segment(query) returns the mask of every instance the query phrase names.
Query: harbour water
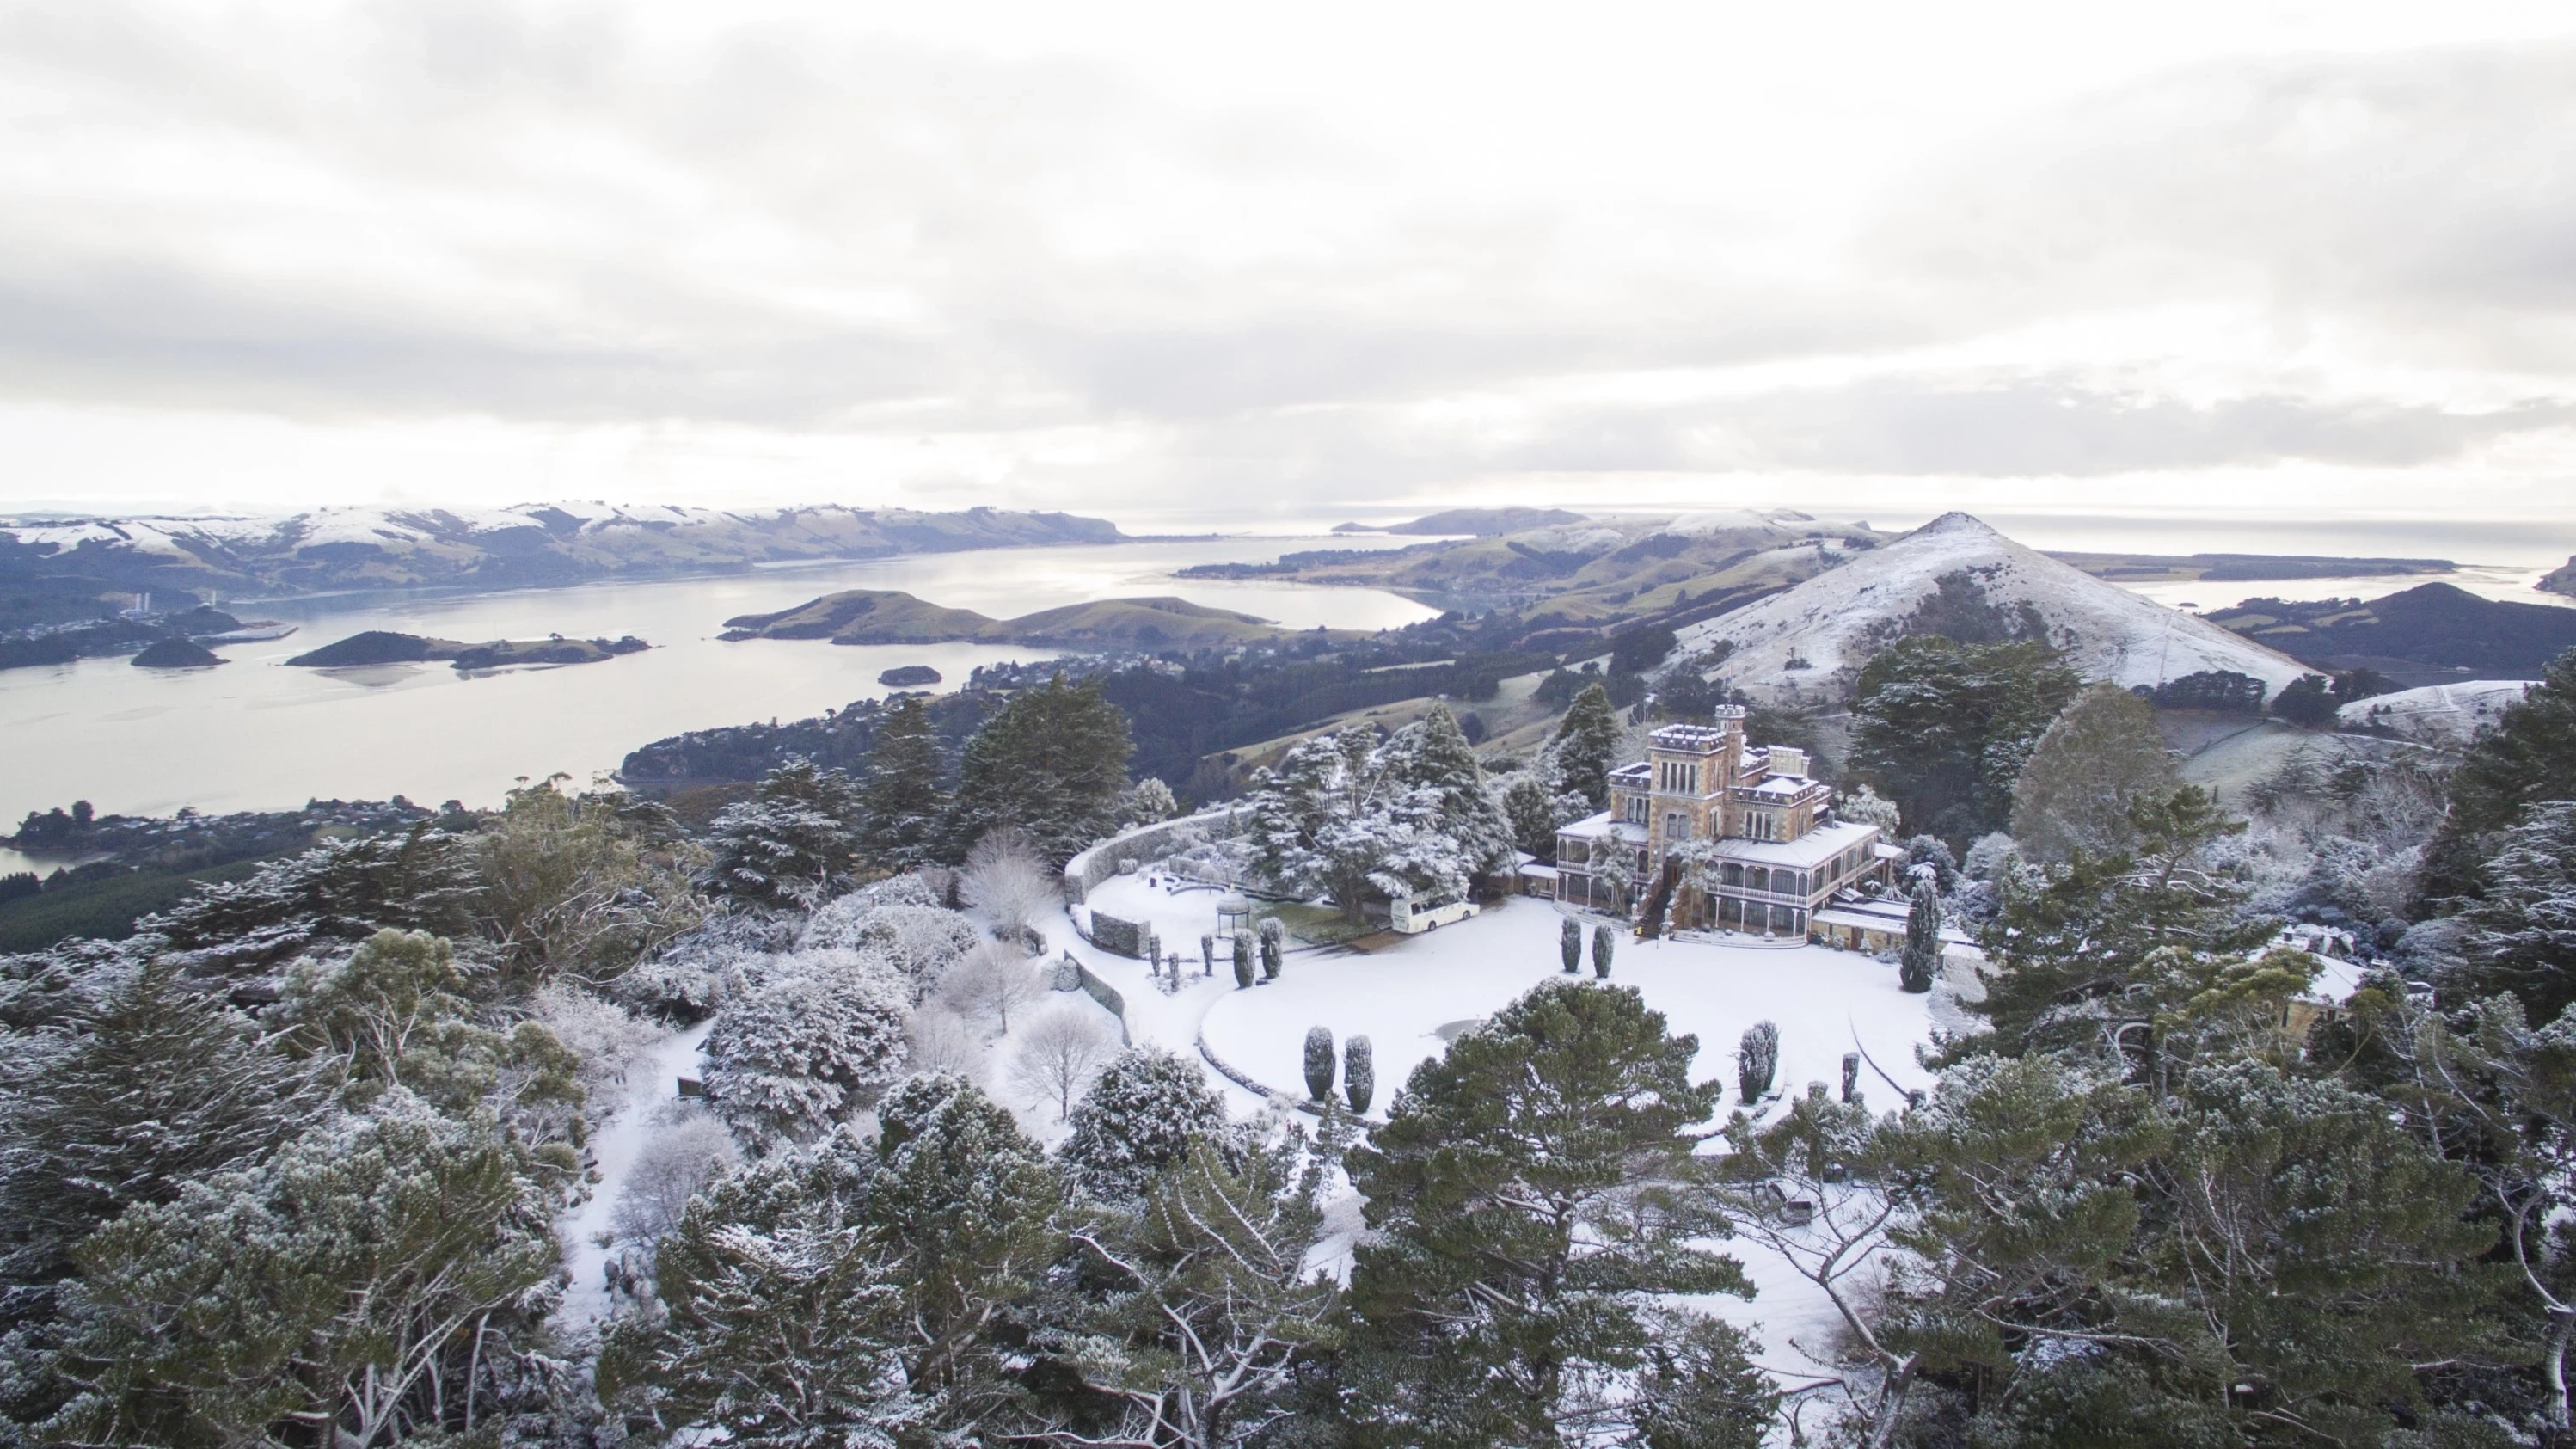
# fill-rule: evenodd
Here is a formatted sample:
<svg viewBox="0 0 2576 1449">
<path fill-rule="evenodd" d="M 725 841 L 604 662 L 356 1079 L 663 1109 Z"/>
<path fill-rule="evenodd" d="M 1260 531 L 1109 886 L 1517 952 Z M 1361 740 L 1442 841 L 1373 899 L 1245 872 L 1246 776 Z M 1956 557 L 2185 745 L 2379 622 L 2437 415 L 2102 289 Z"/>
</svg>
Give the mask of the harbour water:
<svg viewBox="0 0 2576 1449">
<path fill-rule="evenodd" d="M 672 733 L 771 718 L 792 719 L 889 692 L 876 675 L 897 665 L 930 664 L 952 688 L 979 664 L 1044 657 L 1056 651 L 976 644 L 846 648 L 819 641 L 720 641 L 726 617 L 782 609 L 839 588 L 893 588 L 1000 618 L 1102 597 L 1173 595 L 1297 627 L 1384 628 L 1433 616 L 1432 608 L 1384 591 L 1171 579 L 1171 571 L 1193 563 L 1269 559 L 1285 549 L 1395 546 L 1419 540 L 1244 537 L 1202 541 L 1000 550 L 777 569 L 720 577 L 469 595 L 347 596 L 261 603 L 226 601 L 235 615 L 298 625 L 290 638 L 220 646 L 223 667 L 155 672 L 112 657 L 0 673 L 0 821 L 86 798 L 102 813 L 167 813 L 188 805 L 208 812 L 298 806 L 309 798 L 387 798 L 493 805 L 517 778 L 564 772 L 581 782 L 615 768 L 629 749 Z M 639 635 L 652 650 L 595 664 L 462 675 L 441 662 L 330 670 L 287 667 L 283 660 L 361 630 L 387 630 L 460 640 Z"/>
</svg>

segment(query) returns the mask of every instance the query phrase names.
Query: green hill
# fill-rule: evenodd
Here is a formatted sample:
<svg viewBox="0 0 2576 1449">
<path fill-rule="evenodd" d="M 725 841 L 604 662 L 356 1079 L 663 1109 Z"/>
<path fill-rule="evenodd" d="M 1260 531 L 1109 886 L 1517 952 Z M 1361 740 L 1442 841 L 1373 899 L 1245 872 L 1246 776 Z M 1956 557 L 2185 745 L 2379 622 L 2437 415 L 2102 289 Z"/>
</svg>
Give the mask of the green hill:
<svg viewBox="0 0 2576 1449">
<path fill-rule="evenodd" d="M 923 644 L 977 639 L 997 622 L 975 611 L 938 606 L 901 591 L 851 590 L 818 598 L 791 609 L 768 614 L 746 614 L 726 620 L 725 639 L 829 639 L 838 644 Z"/>
<path fill-rule="evenodd" d="M 999 642 L 1147 650 L 1217 648 L 1276 637 L 1288 631 L 1250 615 L 1201 606 L 1172 596 L 1094 601 L 1026 615 L 990 626 L 982 637 Z"/>
<path fill-rule="evenodd" d="M 997 621 L 974 611 L 940 606 L 899 591 L 854 590 L 822 597 L 777 613 L 743 615 L 727 620 L 726 640 L 826 638 L 837 644 L 861 645 L 984 642 L 1117 650 L 1204 649 L 1274 638 L 1290 632 L 1251 615 L 1207 607 L 1172 597 L 1109 599 L 1071 605 Z"/>
</svg>

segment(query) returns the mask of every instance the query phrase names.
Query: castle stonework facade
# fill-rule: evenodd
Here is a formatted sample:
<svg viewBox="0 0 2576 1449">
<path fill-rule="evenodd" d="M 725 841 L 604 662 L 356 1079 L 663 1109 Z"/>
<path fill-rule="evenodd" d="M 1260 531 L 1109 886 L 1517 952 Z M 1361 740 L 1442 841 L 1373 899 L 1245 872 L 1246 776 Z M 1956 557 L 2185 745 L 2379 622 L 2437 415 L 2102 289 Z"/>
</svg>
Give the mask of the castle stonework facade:
<svg viewBox="0 0 2576 1449">
<path fill-rule="evenodd" d="M 1781 746 L 1747 746 L 1741 707 L 1719 708 L 1714 726 L 1670 724 L 1650 734 L 1648 759 L 1618 768 L 1609 776 L 1610 808 L 1558 831 L 1559 898 L 1598 909 L 1623 910 L 1660 894 L 1671 926 L 1805 937 L 1816 929 L 1815 917 L 1837 894 L 1891 879 L 1890 859 L 1903 853 L 1882 841 L 1877 827 L 1832 820 L 1830 788 L 1808 776 L 1805 752 Z"/>
</svg>

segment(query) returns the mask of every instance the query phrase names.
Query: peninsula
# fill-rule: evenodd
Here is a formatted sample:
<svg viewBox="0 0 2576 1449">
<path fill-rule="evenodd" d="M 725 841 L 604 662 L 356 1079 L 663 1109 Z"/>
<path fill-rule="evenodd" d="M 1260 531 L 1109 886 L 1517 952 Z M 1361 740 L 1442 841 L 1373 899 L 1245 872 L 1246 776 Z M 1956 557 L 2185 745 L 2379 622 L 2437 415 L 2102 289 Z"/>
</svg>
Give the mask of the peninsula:
<svg viewBox="0 0 2576 1449">
<path fill-rule="evenodd" d="M 1273 639 L 1295 632 L 1250 615 L 1208 607 L 1169 596 L 1098 600 L 998 621 L 974 611 L 941 606 L 900 591 L 852 590 L 823 596 L 787 610 L 729 618 L 723 639 L 827 639 L 836 644 L 867 645 L 979 642 L 1122 650 L 1208 649 Z"/>
</svg>

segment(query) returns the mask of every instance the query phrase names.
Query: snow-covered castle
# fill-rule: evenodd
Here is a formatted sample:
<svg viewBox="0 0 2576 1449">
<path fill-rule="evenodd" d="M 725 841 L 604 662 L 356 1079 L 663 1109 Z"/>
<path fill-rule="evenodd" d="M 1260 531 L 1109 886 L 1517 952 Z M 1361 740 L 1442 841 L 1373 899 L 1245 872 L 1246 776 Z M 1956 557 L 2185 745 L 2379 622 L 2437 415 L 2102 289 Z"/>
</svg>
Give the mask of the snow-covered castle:
<svg viewBox="0 0 2576 1449">
<path fill-rule="evenodd" d="M 1890 861 L 1903 852 L 1882 842 L 1877 826 L 1832 820 L 1829 787 L 1809 777 L 1803 750 L 1746 745 L 1742 707 L 1720 707 L 1715 726 L 1669 724 L 1650 734 L 1648 759 L 1616 769 L 1609 776 L 1610 808 L 1558 831 L 1557 892 L 1561 899 L 1608 911 L 1661 900 L 1669 925 L 1805 936 L 1817 929 L 1816 916 L 1838 893 L 1890 878 Z"/>
</svg>

